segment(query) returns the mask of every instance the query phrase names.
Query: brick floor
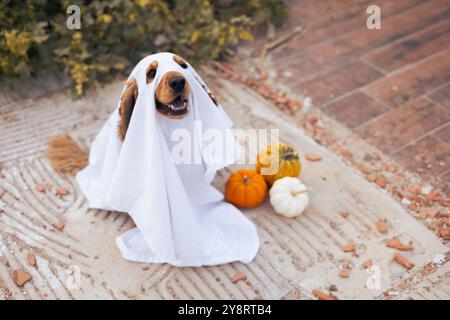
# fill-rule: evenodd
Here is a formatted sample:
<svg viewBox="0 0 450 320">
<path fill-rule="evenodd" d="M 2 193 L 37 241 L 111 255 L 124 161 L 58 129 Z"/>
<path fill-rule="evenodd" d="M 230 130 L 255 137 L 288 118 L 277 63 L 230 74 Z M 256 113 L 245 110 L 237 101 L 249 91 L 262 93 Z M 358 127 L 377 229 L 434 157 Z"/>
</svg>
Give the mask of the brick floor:
<svg viewBox="0 0 450 320">
<path fill-rule="evenodd" d="M 278 72 L 281 83 L 294 91 L 311 97 L 314 104 L 392 157 L 407 168 L 419 172 L 425 179 L 434 181 L 450 196 L 450 2 L 441 0 L 353 1 L 332 0 L 328 1 L 292 0 L 289 19 L 279 33 L 287 32 L 301 23 L 306 31 L 270 54 L 270 58 Z M 381 8 L 382 30 L 370 30 L 366 28 L 366 9 L 369 4 L 376 4 Z"/>
<path fill-rule="evenodd" d="M 387 154 L 392 154 L 410 142 L 420 138 L 425 134 L 444 125 L 450 121 L 450 113 L 446 110 L 430 101 L 422 98 L 420 98 L 404 104 L 390 112 L 386 112 L 373 121 L 367 122 L 359 126 L 354 130 L 361 136 L 369 140 Z"/>
</svg>

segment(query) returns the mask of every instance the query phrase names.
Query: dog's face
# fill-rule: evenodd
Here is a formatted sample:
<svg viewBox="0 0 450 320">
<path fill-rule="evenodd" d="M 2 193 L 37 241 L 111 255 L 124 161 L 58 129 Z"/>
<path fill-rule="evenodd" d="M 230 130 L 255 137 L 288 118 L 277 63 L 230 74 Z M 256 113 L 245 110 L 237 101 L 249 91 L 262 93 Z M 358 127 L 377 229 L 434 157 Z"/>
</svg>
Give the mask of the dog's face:
<svg viewBox="0 0 450 320">
<path fill-rule="evenodd" d="M 177 119 L 185 117 L 188 112 L 188 106 L 190 90 L 190 85 L 182 74 L 177 71 L 170 71 L 165 73 L 158 85 L 155 92 L 155 98 L 156 108 L 161 114 L 170 118 Z"/>
<path fill-rule="evenodd" d="M 180 71 L 167 71 L 163 74 L 156 87 L 154 96 L 156 109 L 162 115 L 171 119 L 180 119 L 185 117 L 189 111 L 190 84 Z M 121 98 L 120 103 L 119 112 L 120 118 L 118 134 L 120 140 L 124 140 L 138 94 L 138 88 L 136 80 L 127 82 L 126 88 Z M 146 69 L 146 80 L 148 84 L 155 80 L 158 70 L 158 60 L 153 60 Z M 183 59 L 174 54 L 173 59 L 182 69 L 187 69 L 189 66 Z M 214 97 L 207 91 L 214 103 L 217 104 Z"/>
<path fill-rule="evenodd" d="M 188 107 L 190 90 L 190 86 L 183 74 L 178 71 L 167 71 L 160 80 L 155 91 L 155 104 L 158 112 L 167 117 L 174 119 L 179 119 L 185 117 L 188 112 Z M 158 63 L 156 60 L 151 62 L 146 71 L 146 75 L 147 83 L 151 83 L 155 78 L 158 68 Z M 175 55 L 174 54 L 173 60 L 184 69 L 188 68 L 187 63 L 181 58 Z"/>
</svg>

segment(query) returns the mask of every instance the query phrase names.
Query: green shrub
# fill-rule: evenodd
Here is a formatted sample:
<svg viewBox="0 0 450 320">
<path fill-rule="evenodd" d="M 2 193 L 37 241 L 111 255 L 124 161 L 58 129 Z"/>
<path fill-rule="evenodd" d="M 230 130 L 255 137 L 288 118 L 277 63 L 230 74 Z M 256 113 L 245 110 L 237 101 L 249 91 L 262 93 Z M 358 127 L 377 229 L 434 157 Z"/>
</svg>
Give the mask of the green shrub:
<svg viewBox="0 0 450 320">
<path fill-rule="evenodd" d="M 72 77 L 76 94 L 82 95 L 85 87 L 110 80 L 119 73 L 128 73 L 134 64 L 145 55 L 159 51 L 171 51 L 176 52 L 194 63 L 200 59 L 220 59 L 227 50 L 242 41 L 251 41 L 256 28 L 270 21 L 277 24 L 284 18 L 286 11 L 284 0 L 251 0 L 247 1 L 233 0 L 141 0 L 125 1 L 117 0 L 105 1 L 45 0 L 0 0 L 0 79 L 5 83 L 19 78 L 23 79 L 32 74 L 40 74 L 50 71 L 63 71 Z M 81 30 L 69 30 L 66 26 L 66 8 L 74 3 L 81 8 Z"/>
</svg>

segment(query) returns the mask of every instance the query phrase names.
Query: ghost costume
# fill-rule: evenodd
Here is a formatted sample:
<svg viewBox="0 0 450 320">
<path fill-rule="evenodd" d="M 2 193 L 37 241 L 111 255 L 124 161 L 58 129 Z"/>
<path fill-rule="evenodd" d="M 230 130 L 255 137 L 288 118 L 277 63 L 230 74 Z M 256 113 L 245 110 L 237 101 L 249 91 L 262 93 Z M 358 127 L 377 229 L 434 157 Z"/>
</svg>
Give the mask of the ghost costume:
<svg viewBox="0 0 450 320">
<path fill-rule="evenodd" d="M 129 213 L 137 226 L 115 239 L 123 258 L 133 261 L 151 263 L 167 263 L 177 266 L 196 266 L 221 264 L 236 261 L 247 263 L 253 260 L 259 248 L 259 240 L 256 228 L 236 207 L 223 201 L 223 195 L 210 185 L 217 171 L 234 162 L 237 157 L 237 149 L 234 138 L 230 130 L 232 123 L 221 107 L 216 106 L 206 92 L 207 88 L 201 78 L 189 64 L 185 70 L 174 61 L 172 53 L 158 53 L 142 59 L 131 73 L 129 80 L 136 79 L 139 92 L 124 141 L 119 141 L 118 134 L 119 113 L 118 106 L 91 145 L 88 166 L 77 174 L 76 179 L 91 208 L 97 208 Z M 155 105 L 155 91 L 163 75 L 170 70 L 182 73 L 191 88 L 188 104 L 188 113 L 183 119 L 170 119 L 158 112 Z M 146 84 L 146 69 L 153 60 L 158 60 L 157 74 L 151 83 Z M 180 142 L 187 134 L 190 138 L 182 143 L 192 146 L 189 152 L 174 152 L 180 149 Z"/>
</svg>

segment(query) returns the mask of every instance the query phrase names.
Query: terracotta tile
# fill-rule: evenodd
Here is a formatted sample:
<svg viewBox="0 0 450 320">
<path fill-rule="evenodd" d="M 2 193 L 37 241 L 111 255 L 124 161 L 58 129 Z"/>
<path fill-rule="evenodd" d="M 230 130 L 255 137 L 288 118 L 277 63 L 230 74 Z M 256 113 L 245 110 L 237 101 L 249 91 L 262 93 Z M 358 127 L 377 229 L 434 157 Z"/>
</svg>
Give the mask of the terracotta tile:
<svg viewBox="0 0 450 320">
<path fill-rule="evenodd" d="M 365 24 L 367 16 L 366 10 L 369 5 L 374 3 L 374 1 L 337 1 L 342 9 L 339 11 L 334 8 L 327 8 L 320 12 L 327 12 L 332 13 L 325 18 L 321 20 L 319 25 L 314 23 L 314 27 L 320 27 L 322 37 L 325 39 L 332 39 L 347 32 L 362 29 L 366 29 L 366 24 Z M 390 0 L 377 0 L 375 4 L 379 5 L 382 11 L 382 20 L 394 19 L 395 16 L 402 14 L 408 14 L 408 10 L 417 7 L 429 0 L 398 0 L 394 1 Z M 317 10 L 311 10 L 311 17 L 314 22 L 318 20 Z M 315 7 L 319 2 L 329 3 L 333 1 L 313 1 Z M 298 2 L 303 6 L 303 0 Z"/>
<path fill-rule="evenodd" d="M 447 51 L 431 59 L 418 64 L 404 71 L 383 79 L 372 84 L 364 89 L 365 92 L 383 102 L 388 106 L 399 106 L 412 99 L 428 92 L 450 80 L 450 52 Z"/>
<path fill-rule="evenodd" d="M 375 101 L 374 99 L 359 91 L 336 101 L 327 106 L 324 110 L 327 113 L 337 120 L 352 128 L 362 124 L 375 117 L 389 110 L 388 108 Z"/>
<path fill-rule="evenodd" d="M 447 20 L 436 24 L 424 31 L 417 32 L 410 36 L 403 39 L 402 41 L 387 45 L 368 54 L 362 59 L 365 61 L 369 61 L 380 68 L 389 71 L 414 63 L 430 55 L 450 47 L 450 42 L 448 41 L 450 32 L 450 25 Z"/>
<path fill-rule="evenodd" d="M 383 151 L 389 154 L 408 143 L 445 123 L 450 120 L 450 113 L 445 111 L 444 109 L 425 99 L 417 99 L 403 106 L 389 112 L 381 116 L 373 121 L 356 128 L 356 133 L 362 137 L 369 140 Z"/>
<path fill-rule="evenodd" d="M 288 70 L 295 65 L 300 69 L 294 80 L 301 80 L 308 76 L 323 71 L 325 67 L 332 65 L 338 65 L 347 61 L 351 58 L 355 59 L 364 54 L 378 47 L 416 32 L 441 21 L 447 20 L 449 15 L 449 10 L 442 10 L 442 4 L 438 1 L 431 1 L 415 6 L 412 9 L 403 11 L 397 15 L 387 18 L 382 16 L 382 29 L 378 30 L 370 30 L 365 27 L 366 14 L 364 10 L 359 13 L 360 27 L 353 32 L 344 35 L 333 41 L 306 48 L 303 50 L 299 50 L 292 56 L 288 56 L 284 55 L 284 61 L 283 68 Z M 329 26 L 334 27 L 331 21 Z"/>
<path fill-rule="evenodd" d="M 422 4 L 414 6 L 412 9 L 403 11 L 395 16 L 383 19 L 383 9 L 381 6 L 382 24 L 381 30 L 371 30 L 363 28 L 357 32 L 352 33 L 345 36 L 341 40 L 356 48 L 365 48 L 365 52 L 380 46 L 409 35 L 437 23 L 441 21 L 448 21 L 450 10 L 449 6 L 443 6 L 441 1 L 438 0 L 434 1 L 428 1 Z"/>
<path fill-rule="evenodd" d="M 450 110 L 450 83 L 445 86 L 433 92 L 429 95 L 432 100 L 440 104 Z"/>
<path fill-rule="evenodd" d="M 299 21 L 309 24 L 322 25 L 324 20 L 331 20 L 335 21 L 342 17 L 347 17 L 347 11 L 351 12 L 356 8 L 360 9 L 368 4 L 370 0 L 365 0 L 363 1 L 347 3 L 343 1 L 291 1 L 289 9 L 289 15 L 287 23 L 289 27 L 297 26 Z M 323 13 L 318 20 L 317 12 L 321 12 Z"/>
<path fill-rule="evenodd" d="M 366 9 L 374 0 L 341 1 L 343 0 L 329 0 L 325 1 L 309 0 L 293 1 L 289 1 L 289 15 L 286 22 L 280 29 L 291 28 L 297 26 L 300 22 L 305 25 L 314 27 L 312 31 L 320 29 L 328 29 L 326 33 L 333 32 L 330 37 L 353 30 L 361 25 L 360 21 L 361 17 L 366 17 Z M 383 9 L 383 17 L 388 17 L 392 15 L 423 3 L 430 0 L 377 0 L 376 3 Z M 341 23 L 345 25 L 351 22 L 351 26 L 342 29 Z M 320 11 L 320 15 L 316 14 Z"/>
<path fill-rule="evenodd" d="M 295 86 L 295 90 L 311 97 L 316 105 L 320 105 L 340 96 L 348 92 L 363 86 L 377 79 L 383 75 L 375 69 L 362 62 L 356 60 L 329 71 L 314 78 L 300 83 Z"/>
<path fill-rule="evenodd" d="M 448 170 L 448 171 L 440 176 L 439 175 L 438 182 L 440 188 L 444 193 L 446 197 L 446 198 L 450 198 L 450 170 Z"/>
<path fill-rule="evenodd" d="M 419 167 L 425 170 L 424 174 L 435 177 L 449 169 L 450 163 L 450 146 L 442 142 L 438 139 L 432 136 L 427 136 L 414 143 L 404 148 L 393 154 L 393 158 L 397 160 L 407 168 L 416 172 Z"/>
<path fill-rule="evenodd" d="M 418 161 L 421 167 L 426 166 L 411 152 L 419 152 L 415 148 L 424 149 L 422 139 L 431 131 L 446 125 L 450 116 L 450 84 L 443 87 L 450 79 L 450 52 L 448 39 L 449 29 L 450 6 L 444 6 L 440 0 L 380 0 L 375 2 L 382 9 L 382 30 L 368 30 L 365 26 L 367 15 L 365 10 L 372 1 L 360 0 L 349 3 L 342 1 L 302 1 L 291 1 L 291 14 L 283 32 L 300 24 L 306 27 L 306 31 L 270 54 L 278 75 L 277 80 L 295 91 L 311 96 L 314 104 L 322 107 L 324 111 L 388 153 L 403 156 L 409 161 Z M 432 159 L 445 157 L 445 149 L 448 133 L 446 126 L 430 134 L 426 141 L 434 143 L 426 146 L 437 153 L 428 161 L 431 166 L 426 170 L 434 175 L 441 170 Z M 421 139 L 414 145 L 409 143 Z M 385 70 L 388 76 L 378 70 Z"/>
<path fill-rule="evenodd" d="M 294 28 L 300 24 L 308 28 L 308 32 L 304 32 L 301 36 L 293 38 L 282 50 L 276 50 L 273 54 L 273 58 L 277 60 L 285 60 L 285 58 L 291 59 L 290 55 L 295 54 L 302 48 L 319 43 L 325 40 L 350 31 L 361 25 L 361 16 L 371 1 L 367 0 L 359 3 L 338 1 L 298 1 L 292 2 L 289 8 L 289 15 L 288 20 L 283 31 Z M 393 7 L 403 8 L 409 5 L 403 0 L 399 4 Z M 317 12 L 323 13 L 318 17 Z"/>
<path fill-rule="evenodd" d="M 435 136 L 442 140 L 444 142 L 450 145 L 450 123 L 444 127 L 435 132 L 434 135 Z"/>
</svg>

